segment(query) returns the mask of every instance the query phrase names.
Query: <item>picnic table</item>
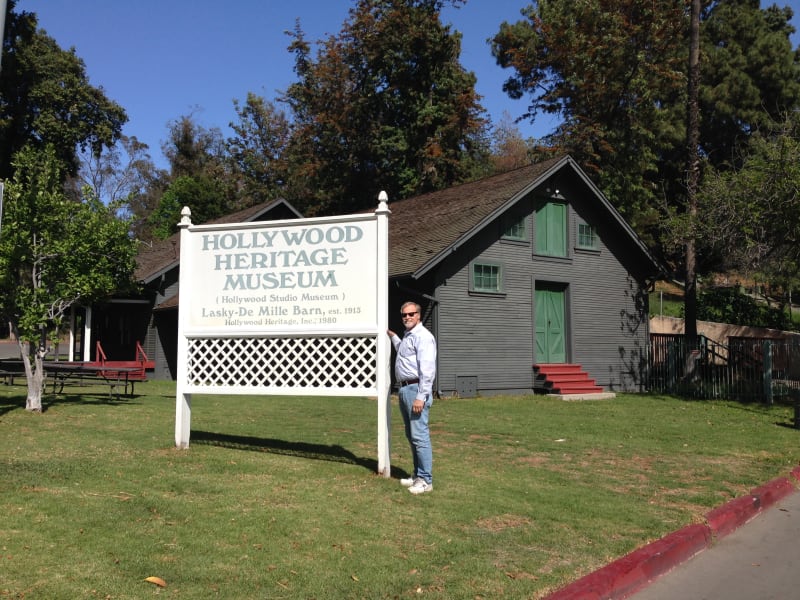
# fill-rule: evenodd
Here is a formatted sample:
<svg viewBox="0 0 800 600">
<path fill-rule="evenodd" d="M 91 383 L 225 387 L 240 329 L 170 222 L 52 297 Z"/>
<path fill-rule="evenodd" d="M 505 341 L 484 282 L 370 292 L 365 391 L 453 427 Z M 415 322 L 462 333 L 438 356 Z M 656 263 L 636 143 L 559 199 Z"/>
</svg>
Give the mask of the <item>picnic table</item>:
<svg viewBox="0 0 800 600">
<path fill-rule="evenodd" d="M 120 389 L 124 389 L 124 395 L 128 395 L 129 384 L 132 394 L 134 382 L 130 379 L 130 375 L 141 370 L 135 367 L 111 366 L 93 363 L 46 361 L 42 363 L 46 374 L 51 376 L 53 380 L 53 393 L 61 393 L 66 383 L 70 382 L 85 383 L 83 382 L 103 383 L 109 385 L 109 396 L 119 398 Z"/>
<path fill-rule="evenodd" d="M 6 384 L 14 384 L 15 377 L 24 377 L 25 373 L 24 368 L 23 361 L 15 359 L 4 359 L 0 361 L 0 375 Z"/>
</svg>

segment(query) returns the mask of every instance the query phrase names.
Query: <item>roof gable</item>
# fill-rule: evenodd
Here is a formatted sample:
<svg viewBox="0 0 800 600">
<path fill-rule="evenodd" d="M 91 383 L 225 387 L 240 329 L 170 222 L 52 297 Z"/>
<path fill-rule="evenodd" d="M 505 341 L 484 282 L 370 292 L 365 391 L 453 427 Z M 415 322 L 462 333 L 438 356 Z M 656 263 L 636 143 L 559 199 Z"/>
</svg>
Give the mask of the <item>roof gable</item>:
<svg viewBox="0 0 800 600">
<path fill-rule="evenodd" d="M 519 200 L 540 187 L 544 190 L 551 178 L 566 169 L 573 171 L 596 199 L 608 218 L 620 226 L 634 248 L 657 272 L 659 264 L 628 224 L 569 156 L 562 156 L 473 182 L 395 202 L 389 205 L 392 213 L 389 222 L 389 274 L 394 277 L 405 276 L 420 277 L 456 250 Z"/>
</svg>

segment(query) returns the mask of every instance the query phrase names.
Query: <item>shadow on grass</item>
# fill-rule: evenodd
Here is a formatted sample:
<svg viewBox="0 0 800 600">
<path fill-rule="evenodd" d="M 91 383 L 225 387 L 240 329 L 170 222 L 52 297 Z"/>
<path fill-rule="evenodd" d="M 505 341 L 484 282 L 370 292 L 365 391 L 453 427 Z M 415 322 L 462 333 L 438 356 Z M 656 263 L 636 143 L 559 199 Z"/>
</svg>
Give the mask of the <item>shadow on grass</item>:
<svg viewBox="0 0 800 600">
<path fill-rule="evenodd" d="M 342 446 L 338 445 L 315 444 L 249 436 L 241 436 L 205 431 L 191 431 L 191 443 L 255 452 L 267 452 L 273 454 L 292 456 L 316 460 L 321 460 L 356 465 L 376 473 L 378 466 L 377 460 L 357 456 Z M 391 476 L 395 478 L 408 477 L 408 472 L 392 467 Z"/>
<path fill-rule="evenodd" d="M 61 404 L 84 405 L 119 406 L 132 405 L 138 396 L 133 394 L 129 395 L 111 396 L 107 393 L 103 393 L 98 390 L 78 393 L 60 394 L 54 395 L 50 392 L 45 392 L 42 398 L 42 414 L 50 408 Z M 0 397 L 0 416 L 16 410 L 24 410 L 26 405 L 27 391 L 23 389 L 17 395 L 6 397 Z"/>
</svg>

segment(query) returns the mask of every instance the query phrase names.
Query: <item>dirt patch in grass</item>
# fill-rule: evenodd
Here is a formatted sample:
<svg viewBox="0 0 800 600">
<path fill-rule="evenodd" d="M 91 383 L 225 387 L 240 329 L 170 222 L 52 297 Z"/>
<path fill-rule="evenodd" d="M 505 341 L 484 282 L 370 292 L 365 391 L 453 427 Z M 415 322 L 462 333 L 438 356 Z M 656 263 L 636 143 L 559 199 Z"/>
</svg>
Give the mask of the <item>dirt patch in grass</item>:
<svg viewBox="0 0 800 600">
<path fill-rule="evenodd" d="M 547 463 L 551 461 L 549 454 L 543 453 L 538 453 L 527 456 L 516 458 L 516 464 L 522 465 L 535 466 L 540 466 Z"/>
<path fill-rule="evenodd" d="M 502 531 L 512 528 L 516 528 L 528 526 L 532 523 L 531 519 L 525 516 L 509 514 L 502 514 L 480 519 L 475 523 L 479 529 L 496 533 Z"/>
</svg>

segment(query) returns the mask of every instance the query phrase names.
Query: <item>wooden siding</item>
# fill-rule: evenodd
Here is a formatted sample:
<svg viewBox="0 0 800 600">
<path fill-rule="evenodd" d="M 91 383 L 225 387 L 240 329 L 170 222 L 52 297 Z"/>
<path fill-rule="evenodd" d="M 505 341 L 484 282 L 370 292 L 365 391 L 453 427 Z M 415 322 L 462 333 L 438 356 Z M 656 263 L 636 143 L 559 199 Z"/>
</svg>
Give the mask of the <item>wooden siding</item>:
<svg viewBox="0 0 800 600">
<path fill-rule="evenodd" d="M 533 339 L 532 321 L 531 264 L 531 244 L 499 240 L 501 223 L 491 225 L 466 245 L 437 271 L 438 281 L 436 296 L 438 301 L 439 369 L 439 387 L 444 395 L 452 395 L 456 388 L 456 376 L 476 376 L 479 393 L 484 394 L 530 391 L 532 387 Z M 469 291 L 471 261 L 473 257 L 488 262 L 501 264 L 503 268 L 503 293 L 498 295 L 473 293 Z M 527 227 L 529 233 L 531 222 L 528 218 Z"/>
<path fill-rule="evenodd" d="M 567 361 L 580 363 L 598 384 L 611 391 L 632 391 L 636 388 L 647 345 L 646 297 L 626 266 L 625 250 L 619 242 L 620 236 L 606 229 L 586 207 L 581 206 L 581 198 L 568 198 L 568 257 L 540 257 L 534 253 L 531 234 L 535 229 L 532 217 L 535 199 L 529 198 L 520 202 L 515 210 L 524 212 L 527 219 L 528 243 L 511 242 L 500 239 L 503 220 L 488 225 L 483 232 L 461 248 L 437 270 L 435 295 L 438 301 L 439 389 L 444 396 L 454 394 L 458 376 L 476 376 L 479 394 L 512 393 L 532 390 L 535 340 L 534 290 L 537 283 L 564 284 L 567 322 Z M 474 260 L 503 265 L 504 288 L 502 294 L 478 294 L 469 292 L 470 269 Z M 598 238 L 597 251 L 576 250 L 578 222 L 585 222 L 596 227 Z"/>
<path fill-rule="evenodd" d="M 150 357 L 155 363 L 152 379 L 162 379 L 167 380 L 174 379 L 177 375 L 173 371 L 176 358 L 172 356 L 174 349 L 165 349 L 163 336 L 177 336 L 177 330 L 171 331 L 173 319 L 166 319 L 162 312 L 158 311 L 152 315 L 151 325 L 148 329 L 148 335 L 147 346 L 154 348 L 154 354 Z M 167 299 L 178 293 L 177 268 L 167 273 L 165 286 L 156 293 L 154 303 L 156 307 Z M 177 325 L 177 317 L 173 320 Z M 177 313 L 177 308 L 172 310 Z"/>
<path fill-rule="evenodd" d="M 572 361 L 581 364 L 597 383 L 609 391 L 640 391 L 642 371 L 646 363 L 648 343 L 648 313 L 647 294 L 634 275 L 638 267 L 629 260 L 630 253 L 622 238 L 609 228 L 607 223 L 599 219 L 578 190 L 571 190 L 570 238 L 573 255 L 570 290 Z M 575 250 L 579 221 L 594 225 L 598 236 L 598 251 Z"/>
</svg>

